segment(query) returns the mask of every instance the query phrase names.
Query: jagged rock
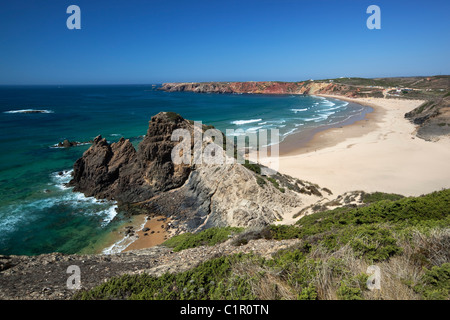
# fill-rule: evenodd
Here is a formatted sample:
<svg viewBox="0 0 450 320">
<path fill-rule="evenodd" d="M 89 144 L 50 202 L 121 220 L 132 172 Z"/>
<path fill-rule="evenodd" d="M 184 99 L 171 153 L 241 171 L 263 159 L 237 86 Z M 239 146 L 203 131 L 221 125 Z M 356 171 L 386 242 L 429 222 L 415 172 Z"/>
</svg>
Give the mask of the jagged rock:
<svg viewBox="0 0 450 320">
<path fill-rule="evenodd" d="M 94 196 L 98 198 L 113 199 L 122 202 L 130 203 L 147 200 L 159 192 L 169 190 L 181 186 L 187 178 L 190 172 L 190 165 L 174 165 L 171 161 L 171 151 L 177 142 L 172 142 L 170 138 L 173 131 L 180 128 L 187 128 L 192 125 L 182 118 L 173 118 L 162 112 L 152 118 L 146 135 L 136 151 L 130 141 L 122 138 L 117 142 L 110 145 L 105 139 L 99 136 L 94 139 L 93 144 L 74 165 L 74 173 L 69 185 L 75 187 L 74 191 L 82 192 L 87 196 Z"/>
<path fill-rule="evenodd" d="M 100 136 L 96 137 L 92 145 L 74 165 L 73 178 L 69 184 L 77 191 L 102 199 L 114 199 L 122 203 L 121 208 L 146 208 L 148 212 L 159 214 L 171 218 L 175 225 L 185 231 L 193 231 L 214 226 L 264 226 L 282 218 L 287 213 L 302 205 L 300 190 L 292 178 L 279 174 L 273 175 L 279 183 L 258 184 L 258 180 L 265 179 L 260 174 L 249 170 L 241 164 L 231 163 L 217 165 L 211 164 L 174 164 L 171 158 L 172 150 L 178 142 L 170 140 L 174 129 L 188 129 L 193 138 L 195 128 L 193 124 L 175 113 L 161 112 L 152 118 L 146 135 L 136 151 L 130 141 L 122 138 L 118 142 L 110 144 Z M 217 146 L 218 150 L 225 156 L 222 146 Z M 203 148 L 209 143 L 213 140 L 202 142 Z M 318 190 L 313 194 L 321 196 Z M 194 139 L 190 139 L 193 148 Z"/>
<path fill-rule="evenodd" d="M 64 142 L 59 142 L 57 145 L 57 147 L 64 148 L 68 148 L 76 146 L 83 144 L 83 143 L 75 141 L 70 141 L 67 139 L 66 139 L 62 141 Z"/>
</svg>

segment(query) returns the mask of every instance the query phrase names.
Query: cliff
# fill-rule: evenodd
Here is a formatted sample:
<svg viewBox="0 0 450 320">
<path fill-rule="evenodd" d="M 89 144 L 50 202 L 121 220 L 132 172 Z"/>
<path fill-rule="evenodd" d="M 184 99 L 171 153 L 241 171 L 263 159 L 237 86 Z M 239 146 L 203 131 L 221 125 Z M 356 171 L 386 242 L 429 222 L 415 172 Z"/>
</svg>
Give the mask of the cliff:
<svg viewBox="0 0 450 320">
<path fill-rule="evenodd" d="M 299 94 L 303 95 L 310 94 L 338 94 L 349 97 L 356 97 L 361 96 L 360 88 L 338 83 L 331 81 L 310 81 L 299 82 L 280 82 L 276 81 L 256 82 L 213 82 L 191 83 L 164 83 L 160 89 L 169 92 L 176 92 L 183 91 L 201 93 L 230 93 L 241 94 L 245 93 L 250 94 Z M 381 94 L 380 88 L 373 88 L 370 92 L 370 96 L 376 96 Z"/>
<path fill-rule="evenodd" d="M 430 100 L 426 102 L 417 108 L 405 114 L 405 117 L 418 126 L 416 134 L 419 137 L 426 140 L 432 140 L 439 139 L 440 136 L 450 135 L 450 97 L 448 94 L 441 98 Z"/>
<path fill-rule="evenodd" d="M 326 94 L 354 98 L 366 98 L 371 97 L 375 98 L 410 99 L 426 100 L 427 102 L 404 116 L 417 125 L 416 135 L 420 138 L 427 140 L 433 140 L 450 135 L 450 76 L 442 75 L 443 76 L 378 78 L 371 79 L 365 78 L 341 78 L 303 81 L 299 82 L 279 82 L 275 81 L 255 82 L 212 82 L 190 83 L 164 83 L 159 90 L 170 92 L 179 92 L 183 91 L 201 93 L 266 94 L 296 94 L 303 95 Z"/>
<path fill-rule="evenodd" d="M 193 138 L 194 130 L 199 130 L 189 121 L 176 114 L 168 112 L 161 112 L 151 118 L 147 134 L 136 150 L 129 141 L 122 138 L 118 142 L 110 144 L 100 136 L 95 139 L 92 145 L 74 165 L 73 178 L 69 184 L 76 191 L 82 192 L 87 196 L 118 201 L 120 206 L 130 212 L 134 209 L 152 214 L 160 214 L 171 218 L 179 231 L 194 231 L 215 226 L 239 226 L 243 227 L 268 225 L 301 206 L 304 198 L 323 197 L 317 186 L 277 173 L 273 174 L 271 178 L 261 175 L 261 165 L 246 166 L 236 163 L 215 165 L 203 164 L 173 164 L 171 157 L 172 150 L 179 143 L 171 140 L 171 133 L 177 129 L 187 129 Z M 202 149 L 214 141 L 204 138 Z M 217 146 L 219 152 L 225 153 L 221 146 Z M 194 139 L 190 139 L 193 148 Z"/>
<path fill-rule="evenodd" d="M 130 141 L 122 138 L 117 142 L 110 144 L 100 136 L 95 138 L 92 145 L 74 165 L 73 177 L 68 186 L 74 186 L 74 191 L 82 192 L 87 196 L 93 196 L 97 198 L 115 200 L 126 203 L 146 200 L 152 197 L 157 193 L 179 187 L 185 182 L 190 172 L 190 166 L 182 164 L 176 166 L 170 161 L 172 148 L 177 144 L 170 139 L 172 132 L 176 129 L 191 128 L 190 123 L 179 116 L 161 113 L 151 118 L 146 135 L 136 151 Z"/>
</svg>

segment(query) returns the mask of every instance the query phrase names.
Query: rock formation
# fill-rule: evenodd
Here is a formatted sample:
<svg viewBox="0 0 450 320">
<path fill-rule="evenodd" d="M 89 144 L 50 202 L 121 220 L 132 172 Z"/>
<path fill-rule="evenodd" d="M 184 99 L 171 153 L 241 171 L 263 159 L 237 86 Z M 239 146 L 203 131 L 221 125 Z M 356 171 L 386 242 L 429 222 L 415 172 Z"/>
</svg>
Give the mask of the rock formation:
<svg viewBox="0 0 450 320">
<path fill-rule="evenodd" d="M 450 135 L 450 96 L 446 96 L 435 100 L 430 100 L 410 112 L 406 113 L 405 117 L 418 126 L 416 134 L 420 138 L 427 140 L 432 140 L 439 139 L 439 137 Z"/>
<path fill-rule="evenodd" d="M 330 82 L 311 81 L 295 82 L 283 82 L 273 81 L 257 82 L 251 81 L 249 82 L 215 82 L 193 83 L 164 83 L 160 89 L 161 90 L 169 92 L 186 91 L 200 93 L 235 93 L 240 94 L 244 93 L 257 94 L 338 94 L 345 96 L 352 97 L 359 95 L 359 89 L 342 84 Z M 381 90 L 377 88 L 371 88 L 374 94 Z"/>
<path fill-rule="evenodd" d="M 105 139 L 99 136 L 94 139 L 93 144 L 74 165 L 73 179 L 69 182 L 69 186 L 75 186 L 74 191 L 81 191 L 87 196 L 94 196 L 98 198 L 114 200 L 125 203 L 131 203 L 146 200 L 152 197 L 158 192 L 165 191 L 181 186 L 189 176 L 190 170 L 190 165 L 174 165 L 171 160 L 171 152 L 176 143 L 170 140 L 173 130 L 180 128 L 191 128 L 190 123 L 179 116 L 170 117 L 171 113 L 160 113 L 151 119 L 147 133 L 137 152 L 128 139 L 121 138 L 118 142 L 110 144 Z"/>
<path fill-rule="evenodd" d="M 174 129 L 188 129 L 192 137 L 195 130 L 199 130 L 189 121 L 176 114 L 168 112 L 162 112 L 151 118 L 147 134 L 136 150 L 129 141 L 122 138 L 118 142 L 110 144 L 100 136 L 96 137 L 92 145 L 74 165 L 73 178 L 69 184 L 74 190 L 96 198 L 117 200 L 124 207 L 143 208 L 150 212 L 169 216 L 181 230 L 192 231 L 213 226 L 259 226 L 268 224 L 280 219 L 286 214 L 301 206 L 302 198 L 319 196 L 302 193 L 294 178 L 278 174 L 269 179 L 237 163 L 216 165 L 202 164 L 173 164 L 171 157 L 172 150 L 178 142 L 170 140 Z M 204 140 L 203 147 L 214 142 Z M 220 152 L 225 152 L 218 145 Z"/>
</svg>

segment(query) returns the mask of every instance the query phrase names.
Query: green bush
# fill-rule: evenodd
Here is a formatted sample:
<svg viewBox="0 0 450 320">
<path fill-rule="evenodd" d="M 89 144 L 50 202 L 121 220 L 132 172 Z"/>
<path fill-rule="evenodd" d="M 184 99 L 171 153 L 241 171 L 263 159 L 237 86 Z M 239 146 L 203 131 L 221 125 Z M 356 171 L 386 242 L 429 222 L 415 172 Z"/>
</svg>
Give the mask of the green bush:
<svg viewBox="0 0 450 320">
<path fill-rule="evenodd" d="M 266 184 L 265 180 L 261 177 L 260 176 L 256 176 L 256 180 L 258 185 L 262 187 L 263 186 Z"/>
<path fill-rule="evenodd" d="M 306 287 L 303 288 L 298 296 L 297 295 L 298 300 L 317 300 L 317 290 L 315 286 L 311 284 Z"/>
<path fill-rule="evenodd" d="M 243 231 L 243 228 L 229 227 L 214 227 L 202 231 L 198 233 L 186 233 L 172 237 L 164 242 L 163 245 L 169 247 L 173 248 L 173 251 L 179 251 L 190 248 L 198 247 L 203 245 L 207 245 L 212 246 L 225 241 L 232 235 Z"/>
<path fill-rule="evenodd" d="M 270 228 L 270 235 L 271 239 L 280 240 L 289 239 L 300 238 L 302 234 L 301 229 L 294 225 L 271 225 Z"/>
<path fill-rule="evenodd" d="M 166 115 L 169 119 L 170 120 L 174 122 L 178 122 L 177 123 L 183 120 L 183 117 L 180 115 L 174 112 L 172 112 L 168 111 L 170 112 L 165 112 Z"/>
<path fill-rule="evenodd" d="M 340 299 L 345 300 L 362 300 L 362 292 L 360 288 L 349 285 L 346 281 L 342 281 L 337 291 L 337 294 Z"/>
<path fill-rule="evenodd" d="M 246 168 L 258 174 L 261 174 L 261 168 L 258 164 L 252 163 L 250 163 L 247 159 L 243 165 Z"/>
<path fill-rule="evenodd" d="M 339 208 L 310 215 L 300 219 L 297 223 L 302 229 L 303 235 L 315 234 L 330 230 L 333 228 L 342 228 L 348 225 L 356 225 L 390 223 L 398 230 L 407 227 L 436 227 L 449 225 L 450 221 L 450 188 L 442 191 L 436 192 L 420 197 L 403 198 L 396 201 L 391 201 L 383 200 L 373 203 L 368 206 L 351 209 L 347 208 Z"/>
<path fill-rule="evenodd" d="M 395 201 L 404 198 L 404 196 L 398 194 L 394 194 L 379 192 L 376 192 L 372 193 L 364 193 L 362 196 L 362 201 L 367 204 L 373 203 L 376 202 L 383 200 Z"/>
<path fill-rule="evenodd" d="M 107 282 L 88 291 L 80 291 L 74 297 L 74 299 L 81 300 L 93 299 L 97 300 L 110 299 L 151 300 L 195 300 L 212 299 L 216 300 L 221 299 L 254 299 L 250 289 L 249 282 L 243 277 L 231 276 L 231 266 L 238 261 L 243 259 L 244 255 L 235 255 L 228 257 L 222 257 L 210 260 L 191 270 L 176 274 L 171 274 L 167 273 L 159 277 L 151 276 L 147 274 L 135 275 L 126 275 L 110 279 Z"/>
<path fill-rule="evenodd" d="M 431 268 L 431 270 L 425 268 L 425 273 L 421 280 L 421 282 L 414 288 L 416 292 L 421 293 L 425 299 L 430 300 L 446 300 L 450 299 L 450 263 L 445 263 L 440 266 L 435 266 Z"/>
</svg>

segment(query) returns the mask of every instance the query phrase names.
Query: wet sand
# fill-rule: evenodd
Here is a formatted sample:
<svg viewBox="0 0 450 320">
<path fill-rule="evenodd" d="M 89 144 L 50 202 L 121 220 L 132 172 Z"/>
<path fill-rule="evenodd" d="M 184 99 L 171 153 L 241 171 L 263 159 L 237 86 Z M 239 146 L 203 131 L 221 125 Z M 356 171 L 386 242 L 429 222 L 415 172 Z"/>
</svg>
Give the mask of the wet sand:
<svg viewBox="0 0 450 320">
<path fill-rule="evenodd" d="M 141 230 L 135 231 L 138 238 L 124 249 L 123 252 L 134 250 L 142 249 L 152 247 L 158 245 L 162 243 L 170 237 L 170 233 L 165 229 L 170 220 L 162 216 L 157 216 L 147 220 Z"/>
</svg>

